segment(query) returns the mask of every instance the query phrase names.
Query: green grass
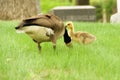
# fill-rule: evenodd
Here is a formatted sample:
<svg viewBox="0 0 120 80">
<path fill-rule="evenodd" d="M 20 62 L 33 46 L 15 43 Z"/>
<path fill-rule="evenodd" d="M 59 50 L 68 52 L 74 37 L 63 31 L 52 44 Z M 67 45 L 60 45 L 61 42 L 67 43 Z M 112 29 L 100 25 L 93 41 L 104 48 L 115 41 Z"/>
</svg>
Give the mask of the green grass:
<svg viewBox="0 0 120 80">
<path fill-rule="evenodd" d="M 119 33 L 120 35 L 120 25 L 116 25 L 99 23 L 90 23 L 78 22 L 74 22 L 76 32 L 78 30 L 86 31 L 89 32 L 93 34 L 97 37 L 97 39 L 94 43 L 87 45 L 80 45 L 76 43 L 73 43 L 73 48 L 67 48 L 63 42 L 63 38 L 59 39 L 57 43 L 57 48 L 55 52 L 54 51 L 51 43 L 43 43 L 42 46 L 42 51 L 40 55 L 38 51 L 36 45 L 27 35 L 23 34 L 17 34 L 15 31 L 14 27 L 18 25 L 18 21 L 0 21 L 0 80 L 119 80 L 120 78 L 120 51 L 119 47 L 120 39 Z"/>
<path fill-rule="evenodd" d="M 52 1 L 48 0 L 40 0 L 40 8 L 42 13 L 46 13 L 53 9 L 54 7 L 59 6 L 67 6 L 74 5 L 74 3 L 70 3 L 69 0 L 50 0 Z"/>
</svg>

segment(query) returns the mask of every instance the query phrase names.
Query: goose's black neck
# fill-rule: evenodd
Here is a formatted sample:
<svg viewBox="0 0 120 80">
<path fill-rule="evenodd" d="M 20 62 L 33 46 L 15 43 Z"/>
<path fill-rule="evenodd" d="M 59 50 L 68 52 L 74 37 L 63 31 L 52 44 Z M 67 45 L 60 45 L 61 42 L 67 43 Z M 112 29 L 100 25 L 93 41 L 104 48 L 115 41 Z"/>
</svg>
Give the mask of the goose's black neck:
<svg viewBox="0 0 120 80">
<path fill-rule="evenodd" d="M 64 42 L 67 44 L 71 42 L 71 39 L 69 35 L 68 36 L 68 32 L 66 28 L 65 29 L 64 38 Z"/>
</svg>

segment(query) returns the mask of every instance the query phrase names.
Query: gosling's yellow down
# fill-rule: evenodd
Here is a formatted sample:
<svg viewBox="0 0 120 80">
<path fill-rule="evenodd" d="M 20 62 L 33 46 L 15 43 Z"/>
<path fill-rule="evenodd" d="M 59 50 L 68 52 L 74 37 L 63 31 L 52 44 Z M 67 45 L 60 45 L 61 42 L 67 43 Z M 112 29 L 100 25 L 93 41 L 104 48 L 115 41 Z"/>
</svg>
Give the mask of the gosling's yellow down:
<svg viewBox="0 0 120 80">
<path fill-rule="evenodd" d="M 96 39 L 97 38 L 93 35 L 87 32 L 80 31 L 74 32 L 74 26 L 72 22 L 71 21 L 66 23 L 66 27 L 68 28 L 68 33 L 72 40 L 73 41 L 77 42 L 81 44 L 88 44 L 94 42 Z"/>
</svg>

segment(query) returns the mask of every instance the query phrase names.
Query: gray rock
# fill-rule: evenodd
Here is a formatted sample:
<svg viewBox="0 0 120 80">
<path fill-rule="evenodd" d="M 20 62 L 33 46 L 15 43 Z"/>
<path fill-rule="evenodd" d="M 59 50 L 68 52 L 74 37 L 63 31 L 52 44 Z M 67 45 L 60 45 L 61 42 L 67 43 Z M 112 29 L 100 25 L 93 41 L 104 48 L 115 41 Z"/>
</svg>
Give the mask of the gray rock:
<svg viewBox="0 0 120 80">
<path fill-rule="evenodd" d="M 110 19 L 110 22 L 113 23 L 120 23 L 120 13 L 116 13 L 112 15 Z"/>
<path fill-rule="evenodd" d="M 56 15 L 60 17 L 62 20 L 67 21 L 90 21 L 91 22 L 96 21 L 96 8 L 92 6 L 61 6 L 53 8 L 51 12 Z"/>
</svg>

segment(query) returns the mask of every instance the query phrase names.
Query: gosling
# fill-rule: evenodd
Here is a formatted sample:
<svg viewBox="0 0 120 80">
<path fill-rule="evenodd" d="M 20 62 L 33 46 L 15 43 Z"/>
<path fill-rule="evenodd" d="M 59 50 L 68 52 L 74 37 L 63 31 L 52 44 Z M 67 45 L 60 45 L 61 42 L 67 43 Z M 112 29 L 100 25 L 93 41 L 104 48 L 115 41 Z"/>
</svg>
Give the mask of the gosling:
<svg viewBox="0 0 120 80">
<path fill-rule="evenodd" d="M 74 41 L 80 44 L 89 44 L 95 41 L 96 39 L 97 38 L 93 35 L 87 32 L 80 31 L 74 32 L 74 26 L 72 22 L 67 22 L 66 26 L 68 30 L 68 33 L 72 40 L 73 41 Z"/>
</svg>

